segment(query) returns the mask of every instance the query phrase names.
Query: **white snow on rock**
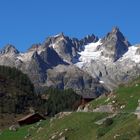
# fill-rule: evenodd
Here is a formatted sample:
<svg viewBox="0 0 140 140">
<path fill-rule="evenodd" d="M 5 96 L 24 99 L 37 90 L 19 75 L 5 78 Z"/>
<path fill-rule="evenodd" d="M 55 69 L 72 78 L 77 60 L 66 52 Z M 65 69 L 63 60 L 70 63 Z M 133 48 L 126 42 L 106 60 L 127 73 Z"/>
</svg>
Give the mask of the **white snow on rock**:
<svg viewBox="0 0 140 140">
<path fill-rule="evenodd" d="M 102 46 L 101 40 L 97 41 L 99 42 L 93 43 L 88 43 L 90 44 L 86 45 L 83 47 L 84 49 L 83 51 L 79 52 L 80 57 L 79 58 L 79 63 L 78 61 L 75 65 L 80 68 L 82 68 L 85 64 L 89 63 L 93 60 L 97 61 L 101 61 L 105 63 L 104 64 L 108 65 L 115 64 L 114 62 L 110 61 L 110 59 L 105 57 L 101 55 L 102 50 L 100 50 L 98 49 L 101 44 Z M 128 48 L 128 51 L 117 61 L 121 61 L 124 62 L 128 60 L 134 61 L 134 63 L 140 63 L 140 55 L 137 55 L 136 52 L 138 48 L 139 47 L 133 46 L 132 46 Z"/>
<path fill-rule="evenodd" d="M 99 83 L 104 84 L 104 81 L 99 81 Z"/>
<path fill-rule="evenodd" d="M 54 37 L 56 38 L 62 36 L 63 34 L 64 33 L 60 33 L 53 36 Z"/>
<path fill-rule="evenodd" d="M 100 57 L 101 51 L 98 51 L 98 46 L 102 44 L 101 41 L 100 39 L 98 42 L 93 43 L 89 43 L 89 44 L 84 46 L 84 51 L 78 53 L 81 55 L 79 59 L 79 61 L 84 62 L 90 62 L 92 60 L 96 59 Z"/>
<path fill-rule="evenodd" d="M 119 61 L 123 61 L 129 59 L 135 62 L 136 63 L 140 63 L 140 55 L 136 55 L 136 51 L 138 47 L 134 46 L 130 46 L 132 47 L 129 47 L 128 51 L 124 54 L 122 58 L 119 59 Z"/>
<path fill-rule="evenodd" d="M 79 52 L 80 57 L 79 58 L 79 63 L 78 61 L 75 65 L 80 68 L 81 68 L 87 63 L 89 63 L 93 60 L 97 60 L 101 61 L 100 60 L 104 61 L 104 63 L 110 63 L 110 59 L 101 55 L 102 51 L 103 50 L 99 50 L 99 46 L 102 45 L 101 40 L 100 38 L 100 40 L 94 43 L 88 43 L 90 44 L 86 45 L 83 47 L 84 49 L 83 51 Z"/>
</svg>

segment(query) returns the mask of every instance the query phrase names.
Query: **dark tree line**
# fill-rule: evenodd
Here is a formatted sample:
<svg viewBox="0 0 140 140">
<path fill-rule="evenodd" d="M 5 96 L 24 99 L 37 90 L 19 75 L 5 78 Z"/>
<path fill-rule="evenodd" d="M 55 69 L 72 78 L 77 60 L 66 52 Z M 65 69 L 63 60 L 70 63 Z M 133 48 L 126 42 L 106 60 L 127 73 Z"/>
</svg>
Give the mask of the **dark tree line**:
<svg viewBox="0 0 140 140">
<path fill-rule="evenodd" d="M 14 82 L 14 86 L 19 89 L 25 92 L 29 93 L 33 93 L 34 91 L 34 87 L 32 83 L 26 74 L 24 74 L 19 70 L 13 67 L 13 68 L 5 66 L 0 66 L 0 76 L 6 78 L 8 80 L 13 80 Z"/>
<path fill-rule="evenodd" d="M 0 112 L 3 113 L 21 113 L 25 111 L 27 107 L 32 106 L 34 103 L 34 98 L 36 98 L 34 92 L 34 87 L 32 83 L 26 74 L 24 74 L 20 71 L 18 69 L 4 66 L 0 66 Z"/>
<path fill-rule="evenodd" d="M 52 116 L 59 112 L 63 111 L 74 110 L 79 104 L 81 100 L 81 96 L 77 95 L 72 89 L 63 90 L 55 89 L 50 88 L 46 90 L 43 93 L 37 94 L 34 92 L 34 87 L 32 83 L 26 74 L 24 74 L 19 70 L 18 69 L 4 66 L 0 66 L 0 113 L 14 113 L 14 114 L 27 112 L 26 111 L 31 107 L 35 109 L 33 110 L 40 112 L 44 114 L 47 112 L 48 116 Z M 42 99 L 41 96 L 44 95 L 48 97 L 48 99 Z"/>
<path fill-rule="evenodd" d="M 48 95 L 48 99 L 44 105 L 44 107 L 47 112 L 49 116 L 52 116 L 62 111 L 66 111 L 75 110 L 80 103 L 81 101 L 81 96 L 77 95 L 72 89 L 63 90 L 55 89 L 50 89 L 46 90 L 44 94 Z"/>
</svg>

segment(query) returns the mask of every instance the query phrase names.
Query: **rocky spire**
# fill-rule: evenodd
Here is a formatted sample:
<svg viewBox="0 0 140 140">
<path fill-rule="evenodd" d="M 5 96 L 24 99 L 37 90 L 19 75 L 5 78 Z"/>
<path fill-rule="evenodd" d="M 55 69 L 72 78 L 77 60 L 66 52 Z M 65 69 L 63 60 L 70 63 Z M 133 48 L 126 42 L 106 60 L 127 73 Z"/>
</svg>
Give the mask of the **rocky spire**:
<svg viewBox="0 0 140 140">
<path fill-rule="evenodd" d="M 102 55 L 111 59 L 114 61 L 115 61 L 121 57 L 122 57 L 123 54 L 127 51 L 129 46 L 131 46 L 131 45 L 120 31 L 118 27 L 114 27 L 111 32 L 108 33 L 102 40 L 102 44 L 101 48 L 103 51 L 102 50 Z"/>
<path fill-rule="evenodd" d="M 0 52 L 2 54 L 9 54 L 7 53 L 14 54 L 18 54 L 20 52 L 15 48 L 16 47 L 10 44 L 6 45 Z"/>
</svg>

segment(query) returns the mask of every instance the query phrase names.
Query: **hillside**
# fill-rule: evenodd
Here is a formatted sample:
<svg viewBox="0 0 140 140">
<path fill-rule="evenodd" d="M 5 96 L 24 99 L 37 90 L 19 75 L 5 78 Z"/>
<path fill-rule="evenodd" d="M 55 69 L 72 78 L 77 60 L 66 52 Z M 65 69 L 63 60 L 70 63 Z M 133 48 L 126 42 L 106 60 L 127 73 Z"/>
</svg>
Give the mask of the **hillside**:
<svg viewBox="0 0 140 140">
<path fill-rule="evenodd" d="M 85 113 L 83 109 L 81 112 L 65 113 L 65 115 L 60 114 L 50 119 L 49 118 L 45 121 L 41 121 L 40 123 L 34 124 L 29 126 L 21 127 L 18 131 L 14 132 L 7 130 L 1 133 L 0 138 L 0 139 L 5 140 L 11 139 L 21 140 L 27 138 L 25 139 L 40 140 L 58 140 L 61 138 L 69 140 L 105 140 L 114 140 L 112 139 L 121 140 L 139 140 L 140 138 L 140 120 L 138 119 L 136 114 L 139 114 L 139 111 L 137 107 L 139 105 L 138 100 L 139 102 L 140 96 L 140 79 L 138 79 L 126 85 L 122 85 L 111 94 L 107 96 L 103 96 L 97 99 L 92 101 L 88 104 L 88 109 Z M 96 112 L 95 109 L 104 105 L 112 105 L 114 108 L 113 112 L 100 112 L 102 111 Z M 111 116 L 108 119 L 107 116 Z"/>
<path fill-rule="evenodd" d="M 51 88 L 44 90 L 44 92 L 40 94 L 36 94 L 35 90 L 34 92 L 34 87 L 32 83 L 26 74 L 23 74 L 22 72 L 15 68 L 6 67 L 4 66 L 0 66 L 0 129 L 4 129 L 6 126 L 6 128 L 11 125 L 16 124 L 18 119 L 22 118 L 22 117 L 34 112 L 39 112 L 44 115 L 53 116 L 57 113 L 61 111 L 68 110 L 75 110 L 80 103 L 81 101 L 81 96 L 77 95 L 74 91 L 70 89 L 64 90 L 53 89 Z"/>
<path fill-rule="evenodd" d="M 10 123 L 14 121 L 15 117 L 26 112 L 29 112 L 29 108 L 31 107 L 35 107 L 35 101 L 36 97 L 34 93 L 34 87 L 27 75 L 23 73 L 15 68 L 6 67 L 4 66 L 0 66 L 0 129 L 2 126 L 2 128 L 6 125 L 10 125 Z"/>
</svg>

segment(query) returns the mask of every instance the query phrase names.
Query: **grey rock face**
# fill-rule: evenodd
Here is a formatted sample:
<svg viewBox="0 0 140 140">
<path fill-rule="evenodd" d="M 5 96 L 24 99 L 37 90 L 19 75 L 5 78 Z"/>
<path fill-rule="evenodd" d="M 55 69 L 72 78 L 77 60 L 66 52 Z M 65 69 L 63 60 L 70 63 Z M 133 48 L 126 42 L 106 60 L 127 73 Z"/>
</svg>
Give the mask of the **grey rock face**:
<svg viewBox="0 0 140 140">
<path fill-rule="evenodd" d="M 82 39 L 81 38 L 81 42 L 83 45 L 87 45 L 88 43 L 97 42 L 99 40 L 98 37 L 92 34 L 93 35 L 89 35 Z"/>
<path fill-rule="evenodd" d="M 101 41 L 101 45 L 100 45 L 95 49 L 98 56 L 92 57 L 93 52 L 92 47 L 86 44 L 92 43 L 95 45 L 97 41 L 99 41 L 98 37 L 94 36 L 95 35 L 88 36 L 80 40 L 76 38 L 70 38 L 66 36 L 62 33 L 55 36 L 49 37 L 41 44 L 34 44 L 26 53 L 22 53 L 18 52 L 14 46 L 10 45 L 6 46 L 0 53 L 0 65 L 5 65 L 17 68 L 28 74 L 31 79 L 36 87 L 53 87 L 62 89 L 71 88 L 75 90 L 79 94 L 81 94 L 86 97 L 96 97 L 107 91 L 105 89 L 112 90 L 122 83 L 126 83 L 131 80 L 139 76 L 140 74 L 140 63 L 135 61 L 138 57 L 131 59 L 131 52 L 126 55 L 129 50 L 130 44 L 119 30 L 118 28 L 114 28 L 111 32 L 106 35 Z M 84 55 L 92 60 L 87 62 L 84 58 L 83 66 L 79 68 L 76 64 L 79 60 L 81 53 L 85 49 L 85 45 L 89 47 L 86 51 L 91 51 L 90 54 L 91 56 L 88 56 L 89 54 Z M 132 55 L 140 55 L 140 50 L 138 46 L 136 51 L 135 47 L 132 53 L 136 53 Z"/>
<path fill-rule="evenodd" d="M 48 67 L 51 67 L 56 66 L 60 64 L 67 64 L 67 63 L 63 61 L 63 60 L 56 52 L 53 48 L 48 47 L 44 49 L 46 50 L 44 52 L 43 50 L 40 54 L 41 59 L 47 64 L 50 66 Z"/>
<path fill-rule="evenodd" d="M 30 51 L 36 51 L 40 48 L 38 47 L 41 47 L 41 44 L 39 42 L 38 44 L 34 44 L 27 50 Z"/>
<path fill-rule="evenodd" d="M 75 61 L 75 59 L 79 57 L 78 52 L 82 50 L 82 46 L 92 42 L 94 42 L 98 41 L 98 37 L 97 37 L 93 35 L 90 36 L 90 35 L 80 40 L 79 40 L 76 38 L 72 38 L 72 39 L 66 36 L 62 33 L 60 33 L 60 34 L 53 37 L 51 37 L 47 38 L 43 45 L 44 48 L 51 47 L 52 47 L 61 58 L 62 59 L 67 62 L 71 64 Z"/>
<path fill-rule="evenodd" d="M 9 53 L 18 54 L 20 52 L 15 48 L 16 47 L 10 44 L 6 45 L 0 52 L 0 54 L 5 54 Z"/>
<path fill-rule="evenodd" d="M 111 61 L 115 61 L 118 60 L 121 56 L 122 58 L 122 55 L 128 51 L 128 46 L 129 48 L 130 44 L 119 30 L 116 26 L 115 28 L 113 28 L 112 32 L 108 33 L 102 40 L 102 44 L 103 43 L 100 48 L 103 50 L 102 53 L 102 55 L 111 59 L 113 60 Z"/>
<path fill-rule="evenodd" d="M 73 59 L 78 56 L 78 51 L 80 51 L 81 47 L 81 45 L 87 44 L 93 41 L 97 41 L 97 37 L 93 36 L 95 35 L 89 36 L 80 41 L 77 39 L 70 39 L 70 38 L 63 35 L 64 34 L 59 34 L 59 35 L 52 37 L 47 38 L 47 40 L 42 44 L 36 44 L 32 45 L 30 49 L 25 53 L 19 53 L 15 48 L 15 47 L 10 45 L 3 49 L 0 56 L 1 60 L 0 59 L 0 64 L 18 68 L 28 75 L 33 82 L 36 88 L 43 87 L 54 87 L 62 89 L 72 88 L 73 89 L 79 94 L 83 94 L 83 96 L 90 96 L 95 97 L 100 95 L 101 93 L 106 92 L 105 88 L 99 84 L 98 80 L 95 79 L 85 72 L 81 70 L 72 64 Z"/>
<path fill-rule="evenodd" d="M 134 79 L 140 75 L 140 66 L 139 64 L 135 64 L 133 61 L 127 60 L 126 61 L 111 63 L 106 64 L 105 62 L 98 61 L 93 61 L 90 63 L 85 64 L 83 68 L 82 69 L 90 74 L 91 76 L 96 78 L 104 82 L 103 84 L 107 89 L 111 91 L 112 90 L 116 88 L 121 84 L 123 83 L 127 83 L 133 79 Z"/>
<path fill-rule="evenodd" d="M 43 47 L 44 48 L 46 48 L 50 47 L 54 49 L 52 50 L 56 50 L 55 51 L 59 56 L 59 57 L 65 61 L 70 63 L 72 61 L 73 57 L 77 56 L 76 55 L 76 49 L 72 42 L 72 40 L 68 37 L 64 36 L 64 34 L 62 33 L 56 36 L 47 38 L 48 39 L 44 42 Z"/>
<path fill-rule="evenodd" d="M 82 60 L 85 60 L 81 63 L 80 61 L 77 65 L 79 67 L 93 77 L 97 79 L 109 90 L 113 90 L 113 89 L 118 87 L 121 83 L 126 83 L 140 76 L 140 58 L 138 55 L 140 54 L 140 50 L 138 46 L 134 47 L 130 47 L 130 44 L 125 38 L 118 28 L 113 28 L 112 32 L 108 33 L 106 37 L 105 37 L 101 40 L 102 44 L 98 46 L 92 46 L 97 48 L 95 52 L 91 49 L 92 45 L 90 47 L 88 51 L 88 49 L 87 48 L 85 52 L 82 52 Z M 88 52 L 90 50 L 94 52 L 93 53 L 94 57 L 91 56 L 92 54 Z M 88 59 L 88 55 L 89 53 L 90 57 Z"/>
<path fill-rule="evenodd" d="M 52 68 L 54 69 L 48 69 L 47 74 L 47 80 L 45 85 L 51 87 L 59 88 L 64 89 L 70 88 L 74 89 L 77 93 L 81 94 L 86 97 L 94 97 L 94 98 L 100 95 L 105 92 L 107 92 L 103 86 L 99 84 L 98 80 L 93 78 L 88 74 L 73 65 L 66 66 L 64 65 L 57 65 L 59 66 Z"/>
</svg>

